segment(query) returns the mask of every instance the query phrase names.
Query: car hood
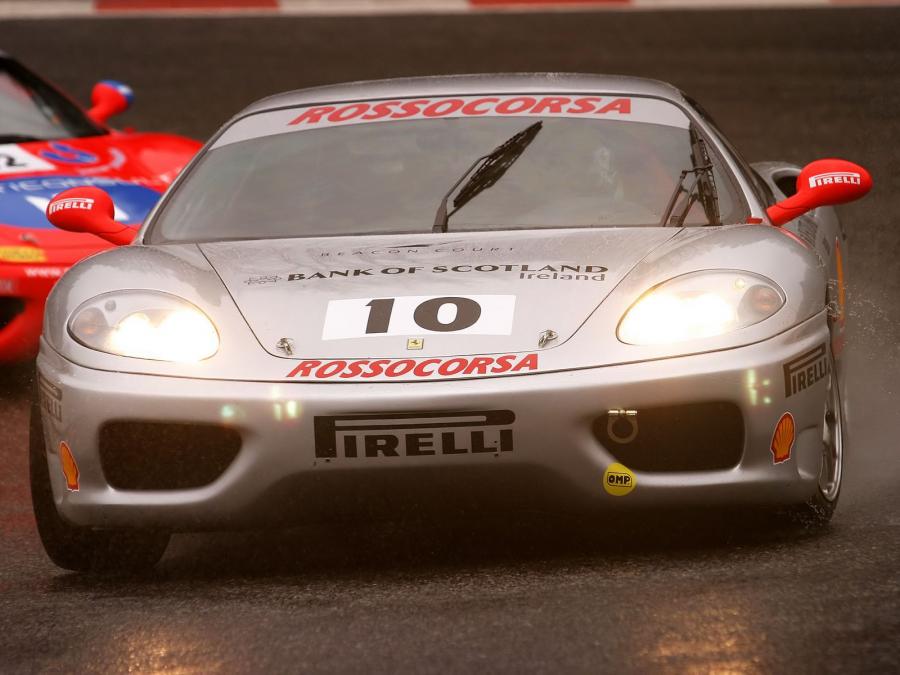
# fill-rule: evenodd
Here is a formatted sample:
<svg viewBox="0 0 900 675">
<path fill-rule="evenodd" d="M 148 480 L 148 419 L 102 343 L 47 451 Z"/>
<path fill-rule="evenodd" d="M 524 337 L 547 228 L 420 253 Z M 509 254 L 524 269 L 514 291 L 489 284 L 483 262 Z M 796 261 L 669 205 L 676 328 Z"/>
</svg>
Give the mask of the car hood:
<svg viewBox="0 0 900 675">
<path fill-rule="evenodd" d="M 558 346 L 574 335 L 592 312 L 642 258 L 676 234 L 676 228 L 613 228 L 404 235 L 201 243 L 200 248 L 222 280 L 262 347 L 273 356 L 319 359 L 404 358 L 534 351 L 544 330 L 557 335 L 546 347 Z"/>
</svg>

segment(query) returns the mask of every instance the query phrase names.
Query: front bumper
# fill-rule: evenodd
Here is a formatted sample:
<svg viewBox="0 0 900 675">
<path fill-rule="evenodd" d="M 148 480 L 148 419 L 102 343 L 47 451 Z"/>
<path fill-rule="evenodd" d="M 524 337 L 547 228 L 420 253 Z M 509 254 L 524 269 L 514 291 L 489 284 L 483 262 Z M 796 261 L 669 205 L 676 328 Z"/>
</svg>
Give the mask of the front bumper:
<svg viewBox="0 0 900 675">
<path fill-rule="evenodd" d="M 377 491 L 403 489 L 386 477 L 406 476 L 427 494 L 429 482 L 464 493 L 469 481 L 495 483 L 494 500 L 503 502 L 509 477 L 517 475 L 516 487 L 539 495 L 552 485 L 584 504 L 614 508 L 663 505 L 740 504 L 777 504 L 801 502 L 815 493 L 822 452 L 822 420 L 826 389 L 825 378 L 786 398 L 783 364 L 827 342 L 828 332 L 823 314 L 769 340 L 742 348 L 642 363 L 521 376 L 413 383 L 310 383 L 232 382 L 149 376 L 91 370 L 68 362 L 42 342 L 38 370 L 60 398 L 42 414 L 53 490 L 61 515 L 76 524 L 103 527 L 158 527 L 176 530 L 198 530 L 263 524 L 277 517 L 333 512 L 348 499 L 359 502 L 390 497 Z M 607 410 L 644 408 L 708 401 L 733 402 L 740 410 L 744 425 L 743 450 L 738 465 L 720 471 L 634 472 L 637 486 L 625 496 L 613 496 L 603 488 L 604 471 L 616 460 L 591 431 L 593 422 Z M 226 425 L 240 433 L 242 445 L 232 464 L 213 482 L 200 488 L 168 490 L 125 490 L 112 487 L 105 476 L 98 449 L 101 427 L 122 420 Z M 367 457 L 360 439 L 355 458 L 338 440 L 330 458 L 321 434 L 335 431 L 332 422 L 318 423 L 314 420 L 354 414 L 420 413 L 422 419 L 450 411 L 513 411 L 512 435 L 488 450 L 483 436 L 470 442 L 469 451 L 409 454 L 409 438 L 404 452 Z M 778 419 L 787 411 L 793 415 L 797 437 L 789 460 L 775 464 L 770 446 Z M 68 490 L 57 450 L 63 440 L 71 450 L 79 470 L 79 490 Z M 413 447 L 438 447 L 436 436 Z"/>
</svg>

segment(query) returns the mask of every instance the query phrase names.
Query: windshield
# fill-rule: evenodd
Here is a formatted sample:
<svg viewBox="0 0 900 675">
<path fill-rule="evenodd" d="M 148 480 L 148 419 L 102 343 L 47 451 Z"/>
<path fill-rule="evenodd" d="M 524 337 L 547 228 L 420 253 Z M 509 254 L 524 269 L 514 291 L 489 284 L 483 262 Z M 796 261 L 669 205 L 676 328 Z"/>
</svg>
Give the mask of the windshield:
<svg viewBox="0 0 900 675">
<path fill-rule="evenodd" d="M 690 121 L 678 107 L 658 99 L 601 97 L 581 98 L 514 97 L 419 99 L 413 101 L 369 102 L 274 111 L 243 118 L 225 131 L 184 180 L 155 218 L 149 242 L 431 232 L 439 203 L 472 163 L 538 120 L 543 129 L 503 175 L 459 210 L 449 222 L 449 231 L 659 225 L 681 172 L 692 167 Z M 711 157 L 722 223 L 743 221 L 747 210 L 719 157 Z M 686 226 L 708 224 L 703 207 L 695 203 L 685 219 Z M 539 106 L 546 100 L 571 103 Z M 416 103 L 415 114 L 405 114 Z"/>
<path fill-rule="evenodd" d="M 0 143 L 12 143 L 96 135 L 106 132 L 94 124 L 72 103 L 47 84 L 13 61 L 0 58 Z"/>
</svg>

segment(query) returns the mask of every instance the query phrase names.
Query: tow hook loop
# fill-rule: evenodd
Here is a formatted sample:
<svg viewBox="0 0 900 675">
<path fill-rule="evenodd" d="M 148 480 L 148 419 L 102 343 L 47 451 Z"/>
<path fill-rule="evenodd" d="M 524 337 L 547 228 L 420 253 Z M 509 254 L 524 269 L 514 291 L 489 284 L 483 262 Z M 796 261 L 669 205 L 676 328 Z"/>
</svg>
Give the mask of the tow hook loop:
<svg viewBox="0 0 900 675">
<path fill-rule="evenodd" d="M 607 430 L 608 436 L 614 441 L 621 444 L 627 444 L 632 442 L 638 435 L 639 429 L 636 410 L 613 409 L 608 411 Z"/>
</svg>

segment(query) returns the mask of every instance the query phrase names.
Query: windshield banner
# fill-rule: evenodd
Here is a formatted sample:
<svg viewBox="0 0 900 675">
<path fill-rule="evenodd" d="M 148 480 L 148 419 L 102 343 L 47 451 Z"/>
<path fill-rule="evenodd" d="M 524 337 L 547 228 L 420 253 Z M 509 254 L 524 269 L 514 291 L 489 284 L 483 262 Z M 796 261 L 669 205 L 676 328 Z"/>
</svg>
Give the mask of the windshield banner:
<svg viewBox="0 0 900 675">
<path fill-rule="evenodd" d="M 439 97 L 343 102 L 313 105 L 256 114 L 238 121 L 219 138 L 214 147 L 258 137 L 294 131 L 366 123 L 472 117 L 561 117 L 635 122 L 687 128 L 690 121 L 677 106 L 661 99 L 642 97 L 527 94 L 529 95 L 488 95 Z"/>
</svg>

